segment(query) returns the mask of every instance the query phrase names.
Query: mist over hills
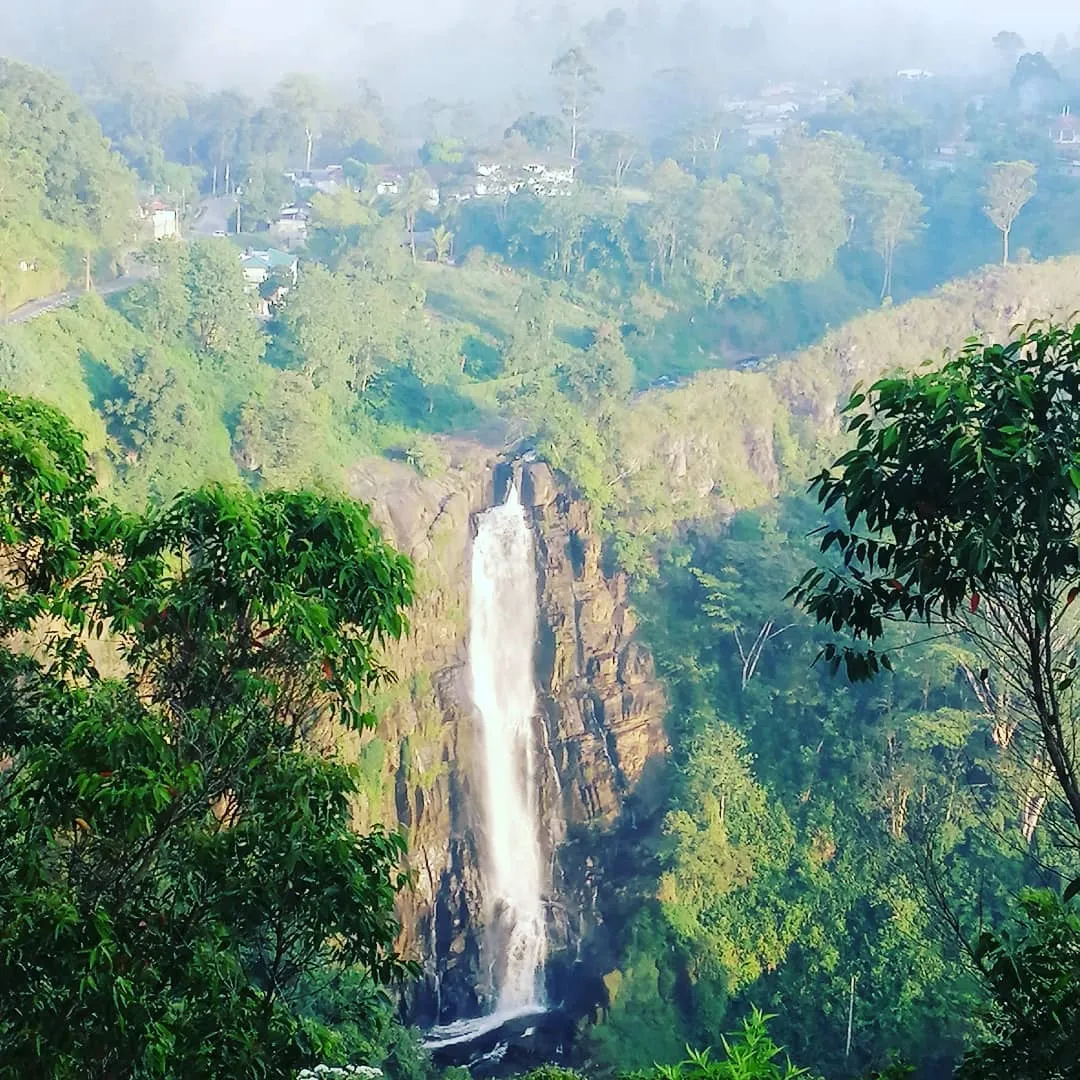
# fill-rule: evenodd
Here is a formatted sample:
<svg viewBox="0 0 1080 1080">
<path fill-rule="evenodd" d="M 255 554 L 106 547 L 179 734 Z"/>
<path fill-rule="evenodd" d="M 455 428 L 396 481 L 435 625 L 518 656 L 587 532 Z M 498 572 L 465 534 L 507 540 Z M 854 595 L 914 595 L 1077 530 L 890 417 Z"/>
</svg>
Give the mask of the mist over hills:
<svg viewBox="0 0 1080 1080">
<path fill-rule="evenodd" d="M 324 0 L 289 6 L 235 0 L 223 3 L 199 0 L 181 6 L 128 0 L 46 0 L 30 7 L 18 0 L 0 3 L 0 39 L 3 51 L 55 68 L 76 79 L 121 66 L 150 65 L 167 83 L 238 87 L 257 97 L 287 71 L 305 71 L 327 82 L 353 86 L 362 78 L 402 108 L 433 97 L 468 100 L 487 114 L 512 111 L 516 103 L 547 91 L 549 65 L 557 50 L 582 41 L 594 53 L 611 97 L 629 111 L 642 88 L 663 72 L 688 71 L 708 86 L 729 91 L 781 76 L 848 79 L 913 66 L 960 72 L 993 63 L 992 35 L 1003 28 L 1021 33 L 1030 48 L 1048 48 L 1076 19 L 1062 0 L 1043 0 L 1023 5 L 953 0 L 949 3 L 864 4 L 849 0 L 775 0 L 762 4 L 694 0 L 671 4 L 639 0 L 619 6 L 603 0 L 571 4 L 541 0 L 510 0 L 500 5 L 481 5 L 472 0 L 410 0 L 392 5 Z"/>
</svg>

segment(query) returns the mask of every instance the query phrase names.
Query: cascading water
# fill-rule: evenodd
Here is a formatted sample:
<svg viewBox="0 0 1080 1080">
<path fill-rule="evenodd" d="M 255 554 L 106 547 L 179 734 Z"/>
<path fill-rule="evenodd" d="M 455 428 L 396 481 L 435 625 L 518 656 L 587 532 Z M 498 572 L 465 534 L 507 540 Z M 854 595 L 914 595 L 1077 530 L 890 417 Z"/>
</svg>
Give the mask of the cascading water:
<svg viewBox="0 0 1080 1080">
<path fill-rule="evenodd" d="M 544 900 L 544 858 L 540 841 L 534 742 L 536 703 L 533 660 L 537 617 L 537 589 L 533 538 L 515 486 L 511 487 L 506 502 L 480 517 L 472 558 L 471 626 L 469 646 L 473 699 L 481 720 L 486 778 L 485 832 L 487 855 L 485 882 L 489 952 L 495 964 L 496 1012 L 508 1013 L 542 1005 L 540 983 L 547 946 Z"/>
<path fill-rule="evenodd" d="M 505 503 L 481 514 L 473 547 L 469 650 L 472 696 L 481 723 L 486 797 L 484 816 L 486 954 L 492 969 L 496 998 L 493 1014 L 478 1020 L 461 1022 L 431 1031 L 428 1044 L 432 1049 L 464 1041 L 500 1026 L 509 1019 L 544 1010 L 542 979 L 547 947 L 544 895 L 547 875 L 541 841 L 534 742 L 537 701 L 534 678 L 534 651 L 537 623 L 537 587 L 533 536 L 516 488 L 512 484 Z"/>
</svg>

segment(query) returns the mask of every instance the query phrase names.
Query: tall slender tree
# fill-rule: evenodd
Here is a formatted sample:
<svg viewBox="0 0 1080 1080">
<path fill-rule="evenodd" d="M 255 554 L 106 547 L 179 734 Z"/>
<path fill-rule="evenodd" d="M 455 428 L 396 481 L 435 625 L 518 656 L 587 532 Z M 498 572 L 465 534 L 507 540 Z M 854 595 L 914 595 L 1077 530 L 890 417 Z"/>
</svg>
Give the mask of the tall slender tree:
<svg viewBox="0 0 1080 1080">
<path fill-rule="evenodd" d="M 601 91 L 596 70 L 580 47 L 574 47 L 557 58 L 552 65 L 551 73 L 556 82 L 562 112 L 568 123 L 570 136 L 569 147 L 572 169 L 576 168 L 581 132 L 593 104 Z"/>
<path fill-rule="evenodd" d="M 1024 207 L 1036 193 L 1037 187 L 1035 179 L 1037 168 L 1032 162 L 1021 161 L 1000 162 L 994 165 L 989 177 L 985 193 L 987 201 L 984 211 L 992 223 L 1001 231 L 1003 240 L 1003 267 L 1009 264 L 1009 241 L 1013 224 Z"/>
<path fill-rule="evenodd" d="M 912 184 L 898 177 L 888 175 L 886 181 L 874 194 L 877 205 L 873 214 L 873 227 L 874 245 L 883 260 L 884 268 L 881 295 L 882 302 L 891 297 L 895 254 L 901 244 L 915 239 L 925 212 L 921 194 Z"/>
</svg>

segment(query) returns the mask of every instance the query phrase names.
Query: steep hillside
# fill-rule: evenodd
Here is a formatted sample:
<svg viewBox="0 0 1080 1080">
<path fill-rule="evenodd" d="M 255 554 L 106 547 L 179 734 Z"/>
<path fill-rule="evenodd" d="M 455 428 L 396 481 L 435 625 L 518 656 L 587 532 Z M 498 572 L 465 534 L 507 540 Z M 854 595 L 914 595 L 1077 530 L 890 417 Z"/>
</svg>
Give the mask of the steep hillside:
<svg viewBox="0 0 1080 1080">
<path fill-rule="evenodd" d="M 438 442 L 447 471 L 425 478 L 407 465 L 374 458 L 360 462 L 350 471 L 350 491 L 374 505 L 377 517 L 419 567 L 420 594 L 411 639 L 391 659 L 403 680 L 377 707 L 383 719 L 379 734 L 355 751 L 372 786 L 369 814 L 407 829 L 417 883 L 406 910 L 407 947 L 424 956 L 427 978 L 413 1005 L 418 1018 L 450 1017 L 477 1004 L 486 993 L 474 927 L 479 894 L 480 785 L 477 738 L 468 698 L 466 652 L 470 525 L 473 515 L 499 497 L 509 467 L 497 448 L 450 440 Z M 801 489 L 810 470 L 836 443 L 835 407 L 855 381 L 934 359 L 944 341 L 960 342 L 973 333 L 1004 334 L 1015 321 L 1044 312 L 1060 318 L 1070 313 L 1079 259 L 983 274 L 926 299 L 863 317 L 802 354 L 773 362 L 765 371 L 707 373 L 675 391 L 650 391 L 615 419 L 612 454 L 624 484 L 612 524 L 625 556 L 648 553 L 661 537 L 694 522 L 712 531 L 738 512 L 774 503 L 782 493 Z M 556 844 L 561 841 L 560 924 L 551 975 L 556 996 L 563 996 L 567 944 L 586 959 L 574 978 L 592 1005 L 605 994 L 587 979 L 612 963 L 613 942 L 597 935 L 599 908 L 618 893 L 651 888 L 633 852 L 633 836 L 622 832 L 630 806 L 639 832 L 666 801 L 663 691 L 640 633 L 624 575 L 604 569 L 603 536 L 595 514 L 566 481 L 537 463 L 517 468 L 538 538 L 542 607 L 539 668 L 552 760 L 543 785 Z"/>
<path fill-rule="evenodd" d="M 135 201 L 134 176 L 110 148 L 94 118 L 59 80 L 16 62 L 0 59 L 0 315 L 85 276 L 87 259 L 91 274 L 110 274 L 113 259 L 125 245 L 135 242 Z"/>
<path fill-rule="evenodd" d="M 641 536 L 667 532 L 679 522 L 714 519 L 760 504 L 784 490 L 800 488 L 813 467 L 819 467 L 838 434 L 836 409 L 855 384 L 941 358 L 943 348 L 958 348 L 971 336 L 1001 339 L 1013 327 L 1037 319 L 1065 320 L 1080 309 L 1080 258 L 1073 257 L 1007 268 L 991 268 L 938 290 L 933 295 L 869 313 L 827 333 L 821 342 L 791 357 L 773 358 L 756 371 L 708 372 L 674 390 L 644 393 L 617 418 L 608 449 L 612 459 L 616 528 L 631 551 Z"/>
</svg>

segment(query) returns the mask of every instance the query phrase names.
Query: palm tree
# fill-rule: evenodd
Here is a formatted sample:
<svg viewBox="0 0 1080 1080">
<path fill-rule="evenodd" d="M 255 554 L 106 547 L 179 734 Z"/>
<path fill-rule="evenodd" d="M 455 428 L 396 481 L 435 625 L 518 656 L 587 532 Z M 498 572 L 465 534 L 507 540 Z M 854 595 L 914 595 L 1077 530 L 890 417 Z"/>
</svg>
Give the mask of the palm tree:
<svg viewBox="0 0 1080 1080">
<path fill-rule="evenodd" d="M 431 205 L 433 185 L 429 177 L 423 172 L 414 172 L 410 176 L 404 191 L 398 196 L 398 205 L 405 217 L 405 226 L 409 239 L 409 245 L 413 261 L 416 261 L 415 227 L 418 214 Z"/>
<path fill-rule="evenodd" d="M 451 257 L 453 248 L 454 234 L 441 224 L 433 231 L 432 238 L 433 252 L 437 263 L 447 262 Z"/>
</svg>

